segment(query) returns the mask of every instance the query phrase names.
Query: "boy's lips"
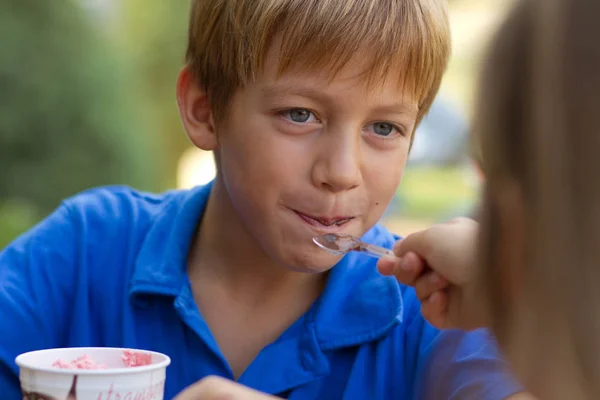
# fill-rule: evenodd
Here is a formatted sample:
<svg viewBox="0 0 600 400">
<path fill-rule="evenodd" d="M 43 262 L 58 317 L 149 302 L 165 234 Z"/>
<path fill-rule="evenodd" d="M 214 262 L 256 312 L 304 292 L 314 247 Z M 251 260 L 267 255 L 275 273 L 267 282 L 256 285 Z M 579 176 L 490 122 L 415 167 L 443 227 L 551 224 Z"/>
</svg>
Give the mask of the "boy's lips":
<svg viewBox="0 0 600 400">
<path fill-rule="evenodd" d="M 356 217 L 350 216 L 336 216 L 332 217 L 326 216 L 315 216 L 307 214 L 294 210 L 297 215 L 308 224 L 320 230 L 333 231 L 337 231 L 342 227 L 355 218 Z"/>
</svg>

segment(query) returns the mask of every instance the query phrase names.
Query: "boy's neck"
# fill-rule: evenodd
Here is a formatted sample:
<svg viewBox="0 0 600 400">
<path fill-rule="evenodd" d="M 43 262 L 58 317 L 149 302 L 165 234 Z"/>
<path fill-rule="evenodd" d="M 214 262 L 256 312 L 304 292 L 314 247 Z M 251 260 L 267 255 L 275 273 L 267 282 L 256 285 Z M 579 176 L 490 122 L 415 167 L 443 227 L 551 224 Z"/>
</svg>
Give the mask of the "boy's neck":
<svg viewBox="0 0 600 400">
<path fill-rule="evenodd" d="M 327 274 L 307 274 L 289 270 L 275 263 L 268 255 L 245 227 L 233 206 L 222 181 L 216 177 L 200 227 L 190 250 L 188 261 L 188 272 L 192 283 L 204 280 L 213 284 L 217 282 L 247 302 L 260 303 L 265 300 L 285 300 L 280 297 L 295 297 L 298 301 L 298 295 L 316 298 L 323 289 Z"/>
<path fill-rule="evenodd" d="M 249 232 L 244 227 L 236 212 L 222 183 L 217 178 L 212 189 L 203 219 L 188 258 L 188 272 L 195 301 L 236 379 L 240 376 L 265 346 L 274 341 L 309 309 L 325 286 L 326 274 L 306 274 L 290 271 L 272 261 Z"/>
</svg>

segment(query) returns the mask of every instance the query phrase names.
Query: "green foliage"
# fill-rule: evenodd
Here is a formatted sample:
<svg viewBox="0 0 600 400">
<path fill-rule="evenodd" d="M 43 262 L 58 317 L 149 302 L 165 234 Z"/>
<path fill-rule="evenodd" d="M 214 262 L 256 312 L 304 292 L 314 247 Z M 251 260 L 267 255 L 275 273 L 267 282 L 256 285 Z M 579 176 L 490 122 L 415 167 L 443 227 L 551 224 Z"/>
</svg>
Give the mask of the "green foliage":
<svg viewBox="0 0 600 400">
<path fill-rule="evenodd" d="M 183 130 L 176 101 L 175 92 L 178 73 L 184 64 L 185 49 L 187 42 L 187 31 L 189 4 L 187 0 L 168 1 L 120 0 L 117 12 L 119 16 L 114 27 L 112 39 L 121 52 L 122 57 L 127 60 L 133 73 L 129 85 L 137 95 L 137 102 L 140 120 L 144 122 L 146 134 L 153 137 L 157 147 L 154 162 L 158 166 L 159 174 L 156 179 L 162 189 L 174 188 L 178 163 L 183 152 L 191 145 Z"/>
<path fill-rule="evenodd" d="M 412 167 L 406 171 L 398 193 L 402 201 L 402 207 L 401 213 L 403 217 L 416 219 L 420 218 L 436 220 L 459 209 L 469 210 L 476 201 L 478 195 L 473 176 L 468 175 L 468 170 L 458 167 L 447 168 L 435 167 Z"/>
<path fill-rule="evenodd" d="M 44 215 L 57 206 L 60 200 L 86 188 L 106 184 L 122 183 L 151 188 L 152 168 L 148 169 L 147 143 L 131 116 L 132 100 L 118 62 L 104 44 L 101 31 L 75 1 L 0 0 L 0 139 L 0 230 L 5 237 L 29 227 L 33 219 Z M 15 207 L 15 198 L 28 203 L 27 207 Z"/>
<path fill-rule="evenodd" d="M 12 201 L 0 204 L 0 249 L 9 244 L 14 238 L 23 233 L 30 227 L 32 226 L 39 220 L 40 216 L 36 207 L 32 204 L 24 200 L 12 200 Z"/>
</svg>

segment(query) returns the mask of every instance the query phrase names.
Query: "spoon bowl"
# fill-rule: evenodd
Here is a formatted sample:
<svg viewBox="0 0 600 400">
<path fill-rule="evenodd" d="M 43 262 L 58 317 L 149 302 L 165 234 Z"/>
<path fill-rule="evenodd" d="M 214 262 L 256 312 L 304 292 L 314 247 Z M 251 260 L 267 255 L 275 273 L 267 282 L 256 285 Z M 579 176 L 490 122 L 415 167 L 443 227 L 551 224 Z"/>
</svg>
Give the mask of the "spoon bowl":
<svg viewBox="0 0 600 400">
<path fill-rule="evenodd" d="M 393 252 L 385 248 L 365 243 L 360 240 L 360 239 L 350 235 L 336 234 L 323 234 L 313 238 L 313 241 L 316 245 L 332 254 L 342 256 L 347 254 L 352 251 L 361 252 L 377 258 L 384 258 L 396 260 L 398 259 Z"/>
</svg>

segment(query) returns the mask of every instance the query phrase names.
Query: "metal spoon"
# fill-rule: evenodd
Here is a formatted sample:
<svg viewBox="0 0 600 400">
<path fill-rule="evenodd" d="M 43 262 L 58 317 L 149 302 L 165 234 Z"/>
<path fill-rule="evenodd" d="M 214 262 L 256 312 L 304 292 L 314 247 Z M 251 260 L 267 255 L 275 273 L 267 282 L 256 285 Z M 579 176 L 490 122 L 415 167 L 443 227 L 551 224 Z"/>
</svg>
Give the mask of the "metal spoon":
<svg viewBox="0 0 600 400">
<path fill-rule="evenodd" d="M 352 251 L 361 252 L 377 258 L 385 258 L 394 260 L 398 259 L 393 252 L 385 248 L 365 243 L 359 239 L 351 235 L 331 234 L 325 234 L 313 237 L 313 242 L 321 248 L 335 255 L 344 255 Z"/>
</svg>

